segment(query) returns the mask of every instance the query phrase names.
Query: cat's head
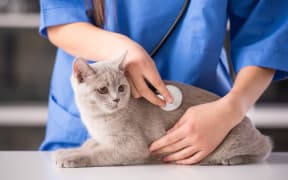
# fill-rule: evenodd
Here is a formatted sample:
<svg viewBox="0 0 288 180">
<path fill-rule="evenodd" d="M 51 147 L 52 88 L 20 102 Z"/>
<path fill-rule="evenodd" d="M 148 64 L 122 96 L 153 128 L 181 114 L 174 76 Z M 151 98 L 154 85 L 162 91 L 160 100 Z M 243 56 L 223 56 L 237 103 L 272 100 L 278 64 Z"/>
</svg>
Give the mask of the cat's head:
<svg viewBox="0 0 288 180">
<path fill-rule="evenodd" d="M 88 106 L 92 105 L 97 107 L 96 111 L 100 111 L 103 113 L 111 113 L 119 110 L 126 106 L 129 100 L 130 96 L 130 87 L 127 79 L 124 74 L 123 64 L 126 54 L 126 53 L 115 60 L 108 60 L 100 61 L 96 63 L 92 64 L 87 64 L 86 60 L 82 58 L 77 58 L 74 60 L 72 77 L 71 80 L 73 89 L 75 94 L 76 102 L 78 106 Z"/>
</svg>

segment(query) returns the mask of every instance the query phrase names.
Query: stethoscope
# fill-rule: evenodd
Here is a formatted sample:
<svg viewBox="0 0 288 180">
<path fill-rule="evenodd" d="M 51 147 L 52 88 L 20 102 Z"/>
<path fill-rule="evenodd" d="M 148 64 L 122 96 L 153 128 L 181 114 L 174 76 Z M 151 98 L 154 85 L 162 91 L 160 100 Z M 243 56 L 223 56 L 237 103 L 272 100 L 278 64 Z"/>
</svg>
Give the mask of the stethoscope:
<svg viewBox="0 0 288 180">
<path fill-rule="evenodd" d="M 150 56 L 153 58 L 171 34 L 182 17 L 186 11 L 190 2 L 190 0 L 185 0 L 183 5 L 178 15 L 166 33 L 154 49 L 151 51 Z M 171 85 L 166 85 L 167 88 L 173 98 L 173 103 L 167 103 L 166 106 L 162 107 L 161 108 L 166 111 L 171 111 L 175 110 L 181 106 L 183 99 L 183 95 L 181 91 L 177 86 Z M 147 80 L 146 82 L 148 86 L 159 98 L 164 99 L 162 95 L 158 92 L 156 88 L 151 85 Z"/>
</svg>

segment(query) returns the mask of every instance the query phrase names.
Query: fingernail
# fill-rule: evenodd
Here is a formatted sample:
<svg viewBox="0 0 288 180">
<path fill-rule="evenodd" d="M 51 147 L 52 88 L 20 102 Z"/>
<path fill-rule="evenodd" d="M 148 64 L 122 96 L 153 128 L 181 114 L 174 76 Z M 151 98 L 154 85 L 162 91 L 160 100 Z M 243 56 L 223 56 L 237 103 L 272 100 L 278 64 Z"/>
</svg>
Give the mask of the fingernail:
<svg viewBox="0 0 288 180">
<path fill-rule="evenodd" d="M 166 103 L 162 101 L 160 105 L 160 107 L 164 108 L 166 105 Z"/>
<path fill-rule="evenodd" d="M 169 95 L 166 99 L 168 103 L 172 104 L 173 102 L 173 98 L 170 96 Z"/>
</svg>

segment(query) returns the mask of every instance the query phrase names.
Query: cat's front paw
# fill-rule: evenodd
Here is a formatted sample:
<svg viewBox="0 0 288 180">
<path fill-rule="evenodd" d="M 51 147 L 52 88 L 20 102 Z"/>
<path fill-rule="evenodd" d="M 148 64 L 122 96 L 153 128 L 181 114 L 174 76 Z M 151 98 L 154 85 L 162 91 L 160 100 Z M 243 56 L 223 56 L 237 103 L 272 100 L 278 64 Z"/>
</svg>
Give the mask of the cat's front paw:
<svg viewBox="0 0 288 180">
<path fill-rule="evenodd" d="M 90 161 L 89 157 L 77 150 L 72 149 L 69 149 L 65 150 L 59 150 L 55 152 L 54 151 L 53 158 L 56 166 L 60 168 L 70 168 L 85 167 L 89 166 L 90 162 Z"/>
</svg>

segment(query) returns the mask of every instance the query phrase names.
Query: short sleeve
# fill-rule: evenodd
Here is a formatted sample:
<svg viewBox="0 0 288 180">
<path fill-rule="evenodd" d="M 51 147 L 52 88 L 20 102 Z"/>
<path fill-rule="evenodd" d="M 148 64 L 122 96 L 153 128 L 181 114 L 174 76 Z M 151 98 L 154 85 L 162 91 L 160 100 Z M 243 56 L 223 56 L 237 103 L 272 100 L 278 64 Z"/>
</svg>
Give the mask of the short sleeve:
<svg viewBox="0 0 288 180">
<path fill-rule="evenodd" d="M 288 48 L 287 44 L 288 40 L 288 1 L 281 1 L 263 0 L 259 1 L 251 0 L 230 0 L 228 6 L 228 10 L 230 22 L 231 38 L 231 56 L 234 68 L 236 72 L 239 72 L 241 68 L 248 66 L 257 66 L 269 68 L 277 70 L 273 80 L 283 79 L 288 77 Z"/>
<path fill-rule="evenodd" d="M 88 16 L 86 12 L 89 6 L 89 4 L 85 4 L 90 1 L 80 0 L 40 0 L 40 10 L 41 8 L 40 17 L 40 24 L 39 31 L 42 36 L 46 38 L 47 38 L 47 27 L 77 22 L 91 22 L 91 20 Z"/>
</svg>

